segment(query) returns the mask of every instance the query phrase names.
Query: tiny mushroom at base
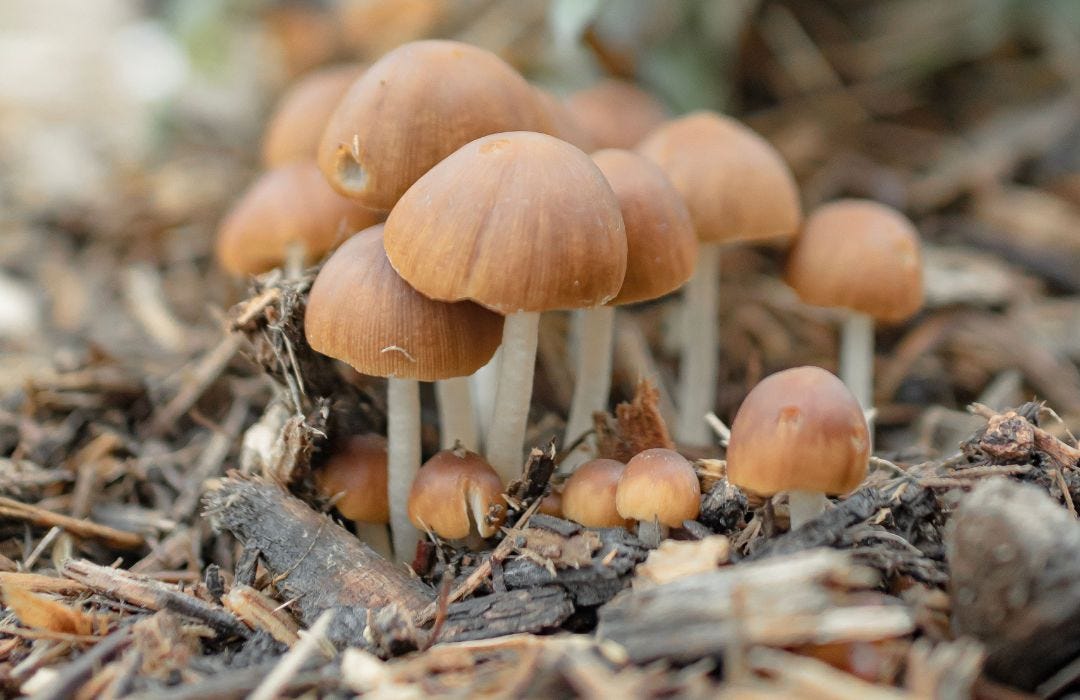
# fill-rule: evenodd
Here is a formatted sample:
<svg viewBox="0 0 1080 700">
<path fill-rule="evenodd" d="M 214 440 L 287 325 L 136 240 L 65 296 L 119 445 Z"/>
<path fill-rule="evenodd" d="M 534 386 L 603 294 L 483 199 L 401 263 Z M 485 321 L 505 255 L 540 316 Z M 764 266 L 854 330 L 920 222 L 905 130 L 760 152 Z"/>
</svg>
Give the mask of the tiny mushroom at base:
<svg viewBox="0 0 1080 700">
<path fill-rule="evenodd" d="M 616 506 L 620 517 L 638 521 L 638 537 L 647 546 L 656 547 L 668 528 L 681 528 L 684 521 L 696 518 L 700 509 L 700 484 L 692 466 L 683 456 L 673 450 L 662 448 L 652 448 L 637 454 L 627 464 L 616 489 Z"/>
<path fill-rule="evenodd" d="M 358 536 L 382 556 L 390 558 L 391 551 L 387 528 L 390 518 L 387 485 L 387 439 L 380 434 L 352 435 L 335 447 L 328 458 L 314 474 L 315 486 L 323 496 L 331 500 L 341 515 L 355 523 Z"/>
<path fill-rule="evenodd" d="M 409 493 L 408 510 L 410 521 L 420 530 L 428 530 L 445 539 L 463 540 L 474 534 L 487 538 L 496 533 L 505 516 L 506 510 L 502 495 L 502 483 L 497 474 L 482 456 L 459 447 L 438 452 L 421 467 L 413 482 Z"/>
<path fill-rule="evenodd" d="M 627 527 L 631 524 L 628 519 L 620 515 L 616 506 L 616 489 L 626 467 L 623 463 L 610 459 L 594 459 L 581 464 L 565 483 L 563 493 L 563 509 L 564 517 L 587 527 L 609 528 L 614 527 Z"/>
</svg>

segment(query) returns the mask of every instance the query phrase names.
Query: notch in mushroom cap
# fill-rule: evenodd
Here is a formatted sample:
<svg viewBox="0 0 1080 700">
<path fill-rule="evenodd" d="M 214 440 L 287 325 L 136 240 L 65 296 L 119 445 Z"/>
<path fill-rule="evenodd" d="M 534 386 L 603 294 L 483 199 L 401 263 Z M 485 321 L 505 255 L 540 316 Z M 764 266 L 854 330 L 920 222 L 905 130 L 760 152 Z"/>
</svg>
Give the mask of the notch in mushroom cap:
<svg viewBox="0 0 1080 700">
<path fill-rule="evenodd" d="M 565 102 L 568 112 L 592 138 L 597 148 L 634 148 L 654 129 L 661 125 L 669 117 L 669 111 L 657 98 L 632 83 L 613 79 L 605 79 L 592 86 L 573 93 L 566 98 Z"/>
<path fill-rule="evenodd" d="M 408 509 L 410 521 L 418 528 L 430 530 L 444 539 L 457 540 L 467 538 L 473 530 L 483 537 L 489 537 L 497 531 L 505 516 L 505 506 L 502 497 L 502 483 L 495 471 L 481 456 L 460 448 L 438 452 L 423 465 L 414 480 L 409 495 Z"/>
<path fill-rule="evenodd" d="M 615 460 L 607 459 L 594 459 L 581 464 L 565 483 L 563 493 L 563 513 L 565 517 L 587 527 L 607 528 L 628 526 L 628 519 L 620 515 L 616 507 L 616 490 L 626 465 Z"/>
<path fill-rule="evenodd" d="M 823 369 L 807 366 L 787 370 L 770 375 L 754 387 L 740 406 L 732 426 L 727 453 L 728 481 L 746 490 L 767 496 L 788 491 L 793 530 L 824 511 L 824 494 L 845 494 L 855 489 L 865 477 L 870 447 L 869 431 L 862 410 L 852 394 L 838 378 Z"/>
<path fill-rule="evenodd" d="M 653 448 L 635 455 L 628 463 L 618 483 L 616 494 L 616 504 L 619 515 L 627 519 L 639 521 L 638 536 L 647 546 L 657 546 L 666 528 L 681 528 L 684 521 L 696 518 L 700 509 L 700 484 L 691 464 L 677 452 L 662 448 Z"/>
<path fill-rule="evenodd" d="M 389 209 L 419 177 L 464 144 L 487 134 L 513 130 L 544 130 L 550 122 L 532 87 L 511 67 L 489 51 L 458 42 L 439 40 L 426 40 L 404 44 L 383 56 L 350 88 L 331 117 L 321 138 L 318 161 L 329 182 L 340 192 L 372 208 Z"/>
<path fill-rule="evenodd" d="M 220 226 L 216 246 L 217 258 L 224 269 L 237 276 L 261 273 L 286 263 L 291 245 L 301 247 L 306 262 L 314 262 L 356 232 L 381 220 L 383 214 L 363 207 L 343 197 L 330 188 L 313 162 L 305 161 L 289 164 L 266 172 L 255 181 L 235 204 Z"/>
</svg>

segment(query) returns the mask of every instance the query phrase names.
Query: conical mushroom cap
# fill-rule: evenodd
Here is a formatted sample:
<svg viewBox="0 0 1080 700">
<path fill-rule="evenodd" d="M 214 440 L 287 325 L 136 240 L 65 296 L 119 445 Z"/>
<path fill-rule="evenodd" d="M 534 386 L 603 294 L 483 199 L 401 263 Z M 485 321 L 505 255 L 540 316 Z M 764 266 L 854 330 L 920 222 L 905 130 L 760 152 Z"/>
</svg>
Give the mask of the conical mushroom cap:
<svg viewBox="0 0 1080 700">
<path fill-rule="evenodd" d="M 278 102 L 264 132 L 262 147 L 262 163 L 269 168 L 300 160 L 312 160 L 316 158 L 322 133 L 331 115 L 352 83 L 359 77 L 364 67 L 356 63 L 319 69 L 303 76 L 285 92 Z"/>
<path fill-rule="evenodd" d="M 663 123 L 670 116 L 667 108 L 654 96 L 633 84 L 620 80 L 606 79 L 592 86 L 573 93 L 566 98 L 565 103 L 569 113 L 591 137 L 598 149 L 612 148 L 633 149 L 652 131 Z"/>
<path fill-rule="evenodd" d="M 235 204 L 220 226 L 216 246 L 217 257 L 223 268 L 231 274 L 238 276 L 262 273 L 284 263 L 290 244 L 299 243 L 304 247 L 306 263 L 316 261 L 354 233 L 372 225 L 382 218 L 382 213 L 367 209 L 341 196 L 329 187 L 312 160 L 290 164 L 266 172 L 255 181 Z"/>
<path fill-rule="evenodd" d="M 892 208 L 872 201 L 850 199 L 825 204 L 811 213 L 790 252 L 786 270 L 786 280 L 804 302 L 818 306 L 847 308 L 866 314 L 883 323 L 900 323 L 915 314 L 923 304 L 922 267 L 918 232 L 907 218 Z"/>
<path fill-rule="evenodd" d="M 398 273 L 425 296 L 445 301 L 469 299 L 503 314 L 598 306 L 616 297 L 626 270 L 627 243 L 618 201 L 598 167 L 581 150 L 551 136 L 524 131 L 486 136 L 466 145 L 430 170 L 406 193 L 392 211 L 386 224 L 385 243 L 388 257 Z"/>
<path fill-rule="evenodd" d="M 790 170 L 777 151 L 762 137 L 736 120 L 709 112 L 696 112 L 660 126 L 639 145 L 638 152 L 658 164 L 684 198 L 700 241 L 709 242 L 754 240 L 793 235 L 801 222 L 801 207 L 796 183 Z"/>
<path fill-rule="evenodd" d="M 318 162 L 329 182 L 342 193 L 372 208 L 391 209 L 401 195 L 422 175 L 461 146 L 483 135 L 512 130 L 544 130 L 548 125 L 548 116 L 530 85 L 515 70 L 489 51 L 458 42 L 428 39 L 402 45 L 377 60 L 348 91 L 327 124 L 320 143 Z"/>
<path fill-rule="evenodd" d="M 501 341 L 502 317 L 470 302 L 444 303 L 425 298 L 398 276 L 388 262 L 383 248 L 382 229 L 381 224 L 354 236 L 339 248 L 325 263 L 312 286 L 305 315 L 305 334 L 311 347 L 321 353 L 342 360 L 364 374 L 431 381 L 470 374 L 489 361 Z"/>
</svg>

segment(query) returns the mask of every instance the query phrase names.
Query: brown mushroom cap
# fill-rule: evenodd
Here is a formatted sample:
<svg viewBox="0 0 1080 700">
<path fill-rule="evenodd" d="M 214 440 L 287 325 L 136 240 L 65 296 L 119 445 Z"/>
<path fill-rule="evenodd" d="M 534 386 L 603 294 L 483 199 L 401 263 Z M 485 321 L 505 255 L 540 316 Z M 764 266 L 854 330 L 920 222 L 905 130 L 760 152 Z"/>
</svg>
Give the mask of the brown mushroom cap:
<svg viewBox="0 0 1080 700">
<path fill-rule="evenodd" d="M 353 435 L 337 449 L 314 475 L 316 486 L 323 497 L 332 498 L 343 491 L 344 495 L 334 505 L 342 515 L 352 521 L 377 524 L 389 523 L 389 507 L 387 485 L 387 439 L 377 434 Z"/>
<path fill-rule="evenodd" d="M 692 223 L 682 198 L 658 166 L 630 150 L 606 149 L 592 154 L 592 158 L 607 179 L 618 199 L 626 231 L 628 255 L 626 272 L 621 289 L 611 304 L 626 304 L 658 298 L 681 287 L 693 275 L 698 246 Z"/>
<path fill-rule="evenodd" d="M 547 113 L 549 125 L 543 132 L 548 133 L 577 147 L 587 153 L 594 150 L 595 144 L 590 134 L 578 123 L 576 119 L 569 111 L 563 101 L 547 90 L 537 86 L 533 86 L 541 104 Z"/>
<path fill-rule="evenodd" d="M 428 40 L 403 44 L 376 61 L 348 91 L 330 119 L 320 141 L 318 161 L 329 182 L 342 193 L 372 208 L 389 209 L 418 178 L 461 146 L 487 134 L 515 130 L 543 130 L 548 124 L 547 112 L 541 106 L 532 87 L 517 72 L 489 51 L 454 41 Z"/>
<path fill-rule="evenodd" d="M 421 467 L 414 480 L 409 494 L 408 511 L 410 520 L 419 530 L 429 529 L 445 539 L 462 539 L 468 536 L 473 524 L 482 537 L 488 537 L 496 532 L 505 515 L 502 483 L 495 471 L 481 456 L 463 449 L 451 449 L 436 453 Z"/>
<path fill-rule="evenodd" d="M 769 376 L 755 386 L 740 406 L 733 424 L 727 454 L 727 471 L 729 480 L 743 489 L 762 495 L 771 495 L 782 491 L 797 490 L 831 494 L 845 494 L 856 488 L 865 477 L 870 445 L 868 428 L 863 412 L 855 398 L 839 379 L 823 369 L 808 366 L 786 370 Z"/>
<path fill-rule="evenodd" d="M 393 208 L 385 228 L 385 247 L 392 265 L 410 284 L 426 296 L 444 301 L 471 300 L 501 313 L 593 307 L 605 303 L 617 295 L 626 270 L 626 238 L 618 201 L 598 167 L 582 151 L 554 137 L 528 131 L 485 136 L 459 149 L 418 180 Z"/>
<path fill-rule="evenodd" d="M 655 520 L 668 527 L 681 527 L 684 521 L 698 517 L 700 506 L 700 487 L 698 479 L 690 463 L 677 452 L 663 448 L 652 448 L 635 455 L 627 464 L 616 491 L 616 504 L 619 515 L 627 519 L 648 522 Z"/>
<path fill-rule="evenodd" d="M 538 513 L 560 518 L 564 517 L 561 491 L 552 490 L 542 498 L 540 505 L 536 508 Z"/>
<path fill-rule="evenodd" d="M 565 483 L 563 494 L 563 512 L 565 517 L 587 527 L 625 527 L 628 523 L 627 519 L 621 516 L 616 507 L 616 492 L 620 477 L 623 475 L 626 465 L 613 459 L 594 459 L 580 465 Z"/>
<path fill-rule="evenodd" d="M 621 80 L 607 79 L 592 86 L 569 95 L 565 101 L 568 111 L 590 136 L 598 149 L 611 148 L 633 149 L 654 129 L 661 125 L 669 116 L 669 111 L 657 98 L 633 84 Z"/>
<path fill-rule="evenodd" d="M 684 198 L 700 241 L 709 242 L 754 240 L 793 235 L 799 226 L 801 210 L 796 182 L 789 168 L 775 149 L 761 136 L 736 120 L 710 112 L 701 111 L 669 121 L 651 134 L 638 146 L 637 151 L 659 165 Z"/>
<path fill-rule="evenodd" d="M 923 304 L 922 267 L 918 231 L 905 216 L 888 206 L 872 201 L 851 199 L 832 202 L 819 207 L 809 215 L 790 252 L 786 270 L 786 281 L 806 303 L 819 306 L 848 308 L 868 315 L 880 322 L 889 323 L 902 322 L 916 313 Z"/>
<path fill-rule="evenodd" d="M 470 302 L 444 303 L 424 297 L 398 276 L 388 262 L 383 247 L 381 224 L 358 234 L 346 242 L 327 260 L 312 285 L 305 317 L 305 332 L 310 346 L 318 352 L 342 360 L 364 374 L 431 381 L 470 374 L 490 360 L 501 340 L 502 317 Z"/>
<path fill-rule="evenodd" d="M 332 113 L 351 84 L 360 76 L 364 67 L 357 64 L 349 64 L 318 69 L 302 77 L 285 92 L 278 102 L 264 132 L 262 147 L 262 159 L 264 166 L 271 168 L 294 161 L 315 159 L 322 133 Z"/>
<path fill-rule="evenodd" d="M 314 262 L 354 233 L 381 220 L 383 214 L 365 208 L 341 196 L 329 187 L 312 161 L 292 163 L 267 172 L 254 182 L 235 204 L 220 226 L 216 246 L 217 257 L 223 268 L 231 274 L 238 276 L 261 273 L 280 265 L 285 261 L 289 245 L 301 242 L 305 248 L 306 262 Z"/>
</svg>

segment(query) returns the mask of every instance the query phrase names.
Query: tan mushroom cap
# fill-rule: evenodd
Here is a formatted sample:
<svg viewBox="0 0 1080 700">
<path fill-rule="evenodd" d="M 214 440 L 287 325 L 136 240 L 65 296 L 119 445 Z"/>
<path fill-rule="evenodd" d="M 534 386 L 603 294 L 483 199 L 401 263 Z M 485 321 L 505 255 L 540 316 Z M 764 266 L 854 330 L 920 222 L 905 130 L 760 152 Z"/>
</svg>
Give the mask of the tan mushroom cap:
<svg viewBox="0 0 1080 700">
<path fill-rule="evenodd" d="M 733 424 L 727 454 L 728 479 L 741 488 L 762 495 L 794 490 L 844 495 L 856 488 L 865 477 L 870 445 L 868 427 L 858 402 L 839 378 L 822 369 L 808 366 L 786 370 L 769 376 L 755 386 L 740 406 Z"/>
<path fill-rule="evenodd" d="M 382 238 L 383 226 L 379 225 L 358 234 L 341 246 L 326 262 L 313 283 L 308 301 L 305 319 L 305 332 L 310 346 L 318 352 L 342 360 L 364 374 L 432 381 L 471 374 L 490 359 L 501 341 L 502 317 L 470 302 L 445 303 L 428 299 L 411 287 L 395 273 L 386 258 Z"/>
<path fill-rule="evenodd" d="M 661 125 L 669 116 L 669 111 L 656 97 L 633 84 L 615 79 L 606 79 L 590 87 L 571 94 L 565 100 L 568 111 L 590 136 L 598 149 L 611 148 L 633 149 L 653 130 Z"/>
<path fill-rule="evenodd" d="M 381 220 L 383 214 L 362 207 L 338 194 L 329 187 L 312 161 L 291 164 L 266 172 L 248 188 L 221 223 L 216 244 L 216 254 L 219 262 L 226 271 L 237 276 L 263 273 L 284 263 L 290 244 L 300 243 L 304 246 L 306 263 L 314 262 L 359 230 L 366 228 Z"/>
<path fill-rule="evenodd" d="M 411 487 L 408 504 L 408 515 L 413 525 L 422 530 L 429 529 L 444 539 L 462 539 L 468 536 L 473 525 L 482 537 L 488 537 L 495 533 L 505 516 L 502 482 L 495 471 L 481 456 L 463 449 L 451 449 L 436 453 L 420 468 Z"/>
<path fill-rule="evenodd" d="M 563 513 L 566 518 L 587 527 L 609 528 L 614 527 L 625 527 L 628 523 L 627 519 L 620 515 L 616 507 L 616 492 L 620 478 L 627 467 L 623 463 L 610 459 L 594 459 L 580 465 L 565 483 L 563 494 Z"/>
<path fill-rule="evenodd" d="M 705 242 L 727 242 L 757 240 L 794 235 L 801 221 L 801 207 L 795 177 L 776 149 L 758 134 L 736 120 L 710 112 L 700 111 L 668 122 L 649 135 L 636 150 L 660 166 L 683 197 L 689 210 L 699 240 Z"/>
<path fill-rule="evenodd" d="M 899 323 L 911 317 L 921 308 L 923 301 L 922 266 L 918 231 L 904 215 L 888 206 L 873 201 L 851 199 L 832 202 L 819 207 L 809 215 L 789 254 L 786 271 L 786 281 L 806 303 L 819 306 L 847 308 L 866 314 L 883 323 Z"/>
<path fill-rule="evenodd" d="M 691 220 L 683 200 L 659 167 L 634 152 L 617 149 L 605 149 L 592 154 L 592 158 L 609 182 L 619 202 L 627 238 L 627 268 L 621 289 L 612 304 L 626 304 L 654 299 L 680 288 L 693 274 L 697 257 L 698 245 Z"/>
<path fill-rule="evenodd" d="M 570 113 L 563 101 L 547 90 L 538 86 L 533 86 L 541 104 L 547 113 L 549 124 L 543 131 L 575 146 L 587 153 L 594 150 L 595 144 L 591 136 L 577 121 L 574 115 Z"/>
<path fill-rule="evenodd" d="M 677 452 L 663 448 L 652 448 L 636 455 L 628 462 L 617 487 L 616 504 L 619 515 L 627 519 L 648 522 L 655 520 L 668 527 L 682 527 L 683 521 L 696 518 L 700 509 L 700 484 L 691 464 Z"/>
<path fill-rule="evenodd" d="M 404 44 L 378 59 L 350 88 L 331 117 L 321 138 L 318 159 L 322 171 L 336 190 L 370 207 L 389 210 L 417 179 L 457 149 L 475 139 L 488 134 L 514 130 L 544 130 L 549 120 L 533 89 L 513 68 L 489 51 L 458 42 L 439 40 L 424 40 Z"/>
<path fill-rule="evenodd" d="M 279 100 L 264 132 L 262 146 L 262 159 L 264 166 L 271 168 L 294 161 L 315 159 L 322 133 L 330 117 L 348 88 L 363 73 L 364 67 L 358 63 L 324 68 L 309 73 L 302 77 L 287 90 Z"/>
<path fill-rule="evenodd" d="M 389 523 L 389 507 L 387 485 L 387 441 L 382 435 L 367 434 L 353 436 L 337 449 L 314 475 L 316 486 L 323 496 L 331 498 L 340 493 L 345 493 L 335 504 L 339 512 L 351 521 L 378 524 Z"/>
<path fill-rule="evenodd" d="M 610 301 L 619 291 L 626 269 L 626 238 L 618 201 L 599 168 L 579 149 L 551 136 L 527 131 L 485 136 L 459 149 L 418 180 L 393 208 L 386 225 L 385 244 L 388 257 L 399 274 L 425 296 L 445 301 L 470 300 L 501 313 L 593 307 Z"/>
</svg>

